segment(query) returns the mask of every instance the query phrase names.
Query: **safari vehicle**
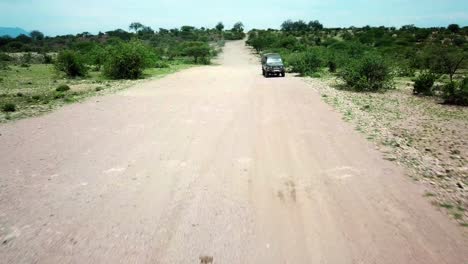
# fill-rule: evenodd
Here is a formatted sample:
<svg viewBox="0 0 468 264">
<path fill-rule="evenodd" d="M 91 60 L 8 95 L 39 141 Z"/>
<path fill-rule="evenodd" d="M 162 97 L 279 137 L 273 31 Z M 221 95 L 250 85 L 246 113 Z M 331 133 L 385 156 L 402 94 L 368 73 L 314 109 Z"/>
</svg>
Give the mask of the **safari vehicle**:
<svg viewBox="0 0 468 264">
<path fill-rule="evenodd" d="M 261 60 L 262 64 L 262 72 L 263 76 L 268 77 L 271 75 L 280 76 L 284 77 L 285 75 L 285 70 L 284 65 L 282 59 L 280 55 L 275 53 L 269 53 L 263 55 Z"/>
</svg>

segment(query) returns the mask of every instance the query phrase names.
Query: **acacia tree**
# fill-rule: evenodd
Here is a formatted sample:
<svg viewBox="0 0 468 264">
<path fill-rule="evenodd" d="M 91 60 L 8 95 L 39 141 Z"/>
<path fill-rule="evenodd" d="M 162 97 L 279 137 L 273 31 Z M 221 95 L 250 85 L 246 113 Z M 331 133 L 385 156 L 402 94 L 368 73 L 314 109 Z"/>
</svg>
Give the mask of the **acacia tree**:
<svg viewBox="0 0 468 264">
<path fill-rule="evenodd" d="M 219 22 L 215 27 L 218 31 L 222 31 L 224 28 L 224 24 L 221 22 Z"/>
<path fill-rule="evenodd" d="M 210 55 L 210 50 L 209 46 L 205 43 L 196 41 L 191 41 L 193 42 L 188 42 L 186 43 L 184 49 L 183 47 L 183 52 L 186 56 L 190 56 L 194 58 L 194 62 L 198 64 L 199 58 L 206 58 Z"/>
<path fill-rule="evenodd" d="M 44 34 L 41 32 L 37 30 L 34 30 L 30 32 L 31 39 L 32 38 L 35 42 L 36 40 L 40 40 L 44 39 Z"/>
<path fill-rule="evenodd" d="M 448 26 L 448 30 L 452 32 L 453 33 L 458 33 L 460 30 L 460 26 L 457 24 L 451 24 Z"/>
<path fill-rule="evenodd" d="M 318 31 L 323 29 L 323 25 L 317 20 L 313 20 L 315 21 L 310 21 L 308 24 L 309 29 L 313 31 Z"/>
<path fill-rule="evenodd" d="M 132 22 L 129 27 L 130 30 L 135 30 L 133 31 L 138 32 L 139 30 L 144 28 L 145 26 L 139 22 Z"/>
<path fill-rule="evenodd" d="M 430 50 L 428 55 L 430 59 L 429 66 L 432 71 L 439 74 L 446 74 L 449 76 L 450 82 L 453 82 L 453 77 L 464 62 L 466 57 L 466 53 L 459 49 L 454 47 L 440 47 L 440 46 Z"/>
<path fill-rule="evenodd" d="M 242 32 L 244 31 L 244 26 L 242 22 L 238 22 L 236 23 L 235 23 L 232 29 L 232 31 L 241 33 Z"/>
</svg>

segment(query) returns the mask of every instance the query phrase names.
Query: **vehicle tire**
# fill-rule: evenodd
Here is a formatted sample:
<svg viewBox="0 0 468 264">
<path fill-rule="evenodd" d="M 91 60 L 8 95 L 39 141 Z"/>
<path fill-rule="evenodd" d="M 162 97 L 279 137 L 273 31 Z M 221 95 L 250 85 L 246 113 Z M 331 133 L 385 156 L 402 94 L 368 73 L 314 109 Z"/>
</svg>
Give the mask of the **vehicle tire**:
<svg viewBox="0 0 468 264">
<path fill-rule="evenodd" d="M 283 77 L 285 77 L 285 72 L 282 72 L 281 75 Z"/>
<path fill-rule="evenodd" d="M 265 76 L 266 76 L 265 70 L 262 69 L 262 75 Z"/>
</svg>

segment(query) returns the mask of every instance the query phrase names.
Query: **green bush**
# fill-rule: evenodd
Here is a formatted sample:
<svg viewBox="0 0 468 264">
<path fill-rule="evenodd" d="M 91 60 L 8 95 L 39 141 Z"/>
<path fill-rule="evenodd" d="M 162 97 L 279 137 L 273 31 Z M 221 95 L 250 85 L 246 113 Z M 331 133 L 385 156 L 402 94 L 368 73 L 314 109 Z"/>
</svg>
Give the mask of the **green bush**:
<svg viewBox="0 0 468 264">
<path fill-rule="evenodd" d="M 43 63 L 46 64 L 51 64 L 53 63 L 53 59 L 52 56 L 48 55 L 49 54 L 44 54 L 43 57 Z"/>
<path fill-rule="evenodd" d="M 70 87 L 69 86 L 65 84 L 63 84 L 59 85 L 56 89 L 57 92 L 62 92 L 69 91 L 70 89 Z"/>
<path fill-rule="evenodd" d="M 161 60 L 157 61 L 156 62 L 154 66 L 156 68 L 169 68 L 170 66 L 167 62 L 163 61 L 159 61 Z"/>
<path fill-rule="evenodd" d="M 331 60 L 329 60 L 328 62 L 328 66 L 327 64 L 329 71 L 329 72 L 334 73 L 336 72 L 337 68 L 337 63 L 335 61 Z"/>
<path fill-rule="evenodd" d="M 373 54 L 368 54 L 360 59 L 353 60 L 348 63 L 339 74 L 340 78 L 345 81 L 346 85 L 356 91 L 373 91 L 386 90 L 394 88 L 393 76 L 392 76 L 390 67 L 388 65 L 381 57 Z"/>
<path fill-rule="evenodd" d="M 2 106 L 2 111 L 5 112 L 15 112 L 16 110 L 16 105 L 12 103 L 7 103 Z"/>
<path fill-rule="evenodd" d="M 182 50 L 183 55 L 191 57 L 193 57 L 195 63 L 209 64 L 210 48 L 208 44 L 202 42 L 198 42 L 192 41 L 194 42 L 188 42 L 184 43 Z M 198 60 L 201 59 L 200 61 Z"/>
<path fill-rule="evenodd" d="M 2 52 L 0 52 L 0 62 L 10 62 L 14 60 L 12 57 L 7 54 L 6 54 Z"/>
<path fill-rule="evenodd" d="M 291 70 L 302 75 L 310 75 L 316 72 L 323 66 L 324 66 L 324 62 L 321 55 L 318 50 L 313 49 L 305 52 L 295 53 L 285 57 L 286 58 L 285 62 L 288 67 L 291 67 Z"/>
<path fill-rule="evenodd" d="M 458 82 L 451 82 L 447 84 L 443 87 L 443 94 L 444 102 L 448 104 L 460 105 L 464 106 L 468 106 L 468 77 L 465 77 L 462 81 Z"/>
<path fill-rule="evenodd" d="M 115 45 L 108 48 L 107 53 L 107 58 L 104 64 L 104 75 L 112 79 L 136 79 L 141 78 L 143 74 L 143 70 L 154 65 L 156 61 L 156 57 L 152 49 L 141 42 L 142 41 L 134 40 L 130 42 L 119 42 Z"/>
<path fill-rule="evenodd" d="M 60 52 L 57 57 L 55 64 L 55 67 L 58 71 L 63 72 L 69 77 L 73 77 L 72 78 L 80 76 L 85 76 L 87 72 L 87 69 L 82 59 L 78 54 L 73 51 L 69 50 L 65 50 L 65 51 Z"/>
<path fill-rule="evenodd" d="M 413 90 L 413 94 L 432 95 L 433 95 L 433 86 L 436 79 L 436 77 L 433 73 L 427 72 L 419 75 L 414 81 Z"/>
</svg>

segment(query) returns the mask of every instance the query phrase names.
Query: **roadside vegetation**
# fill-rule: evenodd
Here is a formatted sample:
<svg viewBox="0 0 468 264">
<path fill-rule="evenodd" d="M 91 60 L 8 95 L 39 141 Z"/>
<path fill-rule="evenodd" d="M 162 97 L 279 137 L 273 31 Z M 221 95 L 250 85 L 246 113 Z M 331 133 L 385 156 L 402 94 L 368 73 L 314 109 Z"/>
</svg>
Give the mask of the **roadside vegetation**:
<svg viewBox="0 0 468 264">
<path fill-rule="evenodd" d="M 306 23 L 302 21 L 285 21 L 279 30 L 251 30 L 247 43 L 259 53 L 274 52 L 281 54 L 288 70 L 301 76 L 314 77 L 305 79 L 320 93 L 323 100 L 342 113 L 345 120 L 350 122 L 371 141 L 375 142 L 388 160 L 400 163 L 408 169 L 411 178 L 426 185 L 430 195 L 424 195 L 432 200 L 433 204 L 445 210 L 463 226 L 467 226 L 468 220 L 466 190 L 468 186 L 468 173 L 466 165 L 468 160 L 468 79 L 466 75 L 468 71 L 468 27 L 462 28 L 455 24 L 442 28 L 420 28 L 410 25 L 399 28 L 378 27 L 348 28 L 324 28 L 317 20 Z"/>
<path fill-rule="evenodd" d="M 333 28 L 324 28 L 320 22 L 316 21 L 309 22 L 288 20 L 283 23 L 280 30 L 251 30 L 247 43 L 260 53 L 273 52 L 281 54 L 290 72 L 295 72 L 304 76 L 318 77 L 328 74 L 336 76 L 343 84 L 342 88 L 361 92 L 390 90 L 395 88 L 394 81 L 400 78 L 411 78 L 417 83 L 413 92 L 417 95 L 435 96 L 447 104 L 468 105 L 468 92 L 466 76 L 468 47 L 468 27 L 462 28 L 454 23 L 445 28 L 419 28 L 412 25 L 404 26 L 398 29 L 393 27 Z"/>
<path fill-rule="evenodd" d="M 160 76 L 196 65 L 208 65 L 221 50 L 226 40 L 237 40 L 245 37 L 244 27 L 241 21 L 228 30 L 220 21 L 214 28 L 197 28 L 185 25 L 180 28 L 155 30 L 138 22 L 130 24 L 128 30 L 119 29 L 94 35 L 88 32 L 72 35 L 49 37 L 36 30 L 27 35 L 21 35 L 15 38 L 0 37 L 0 122 L 39 114 L 69 102 L 74 102 L 86 97 L 124 88 L 144 79 Z"/>
</svg>

